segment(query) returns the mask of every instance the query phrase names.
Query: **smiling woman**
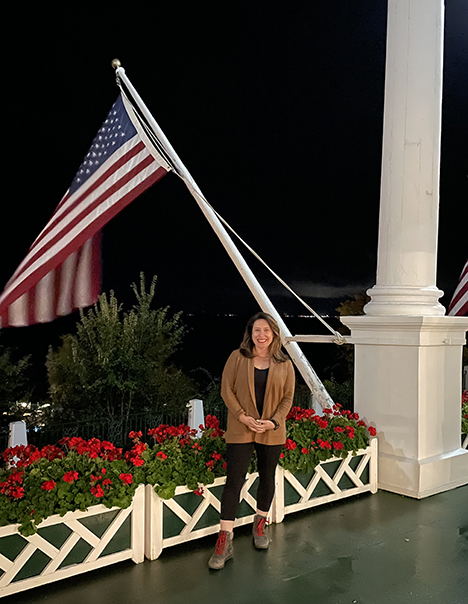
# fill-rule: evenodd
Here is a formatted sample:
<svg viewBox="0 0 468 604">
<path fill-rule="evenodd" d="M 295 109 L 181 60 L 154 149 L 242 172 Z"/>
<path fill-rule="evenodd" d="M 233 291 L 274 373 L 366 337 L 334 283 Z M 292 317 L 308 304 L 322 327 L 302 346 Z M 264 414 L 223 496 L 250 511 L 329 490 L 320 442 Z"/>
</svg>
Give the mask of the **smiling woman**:
<svg viewBox="0 0 468 604">
<path fill-rule="evenodd" d="M 267 549 L 270 541 L 265 533 L 265 524 L 275 491 L 275 472 L 279 457 L 286 438 L 286 418 L 292 404 L 295 384 L 295 373 L 291 362 L 281 350 L 281 339 L 278 325 L 270 315 L 262 312 L 256 314 L 248 321 L 240 348 L 231 354 L 223 371 L 221 393 L 228 410 L 228 422 L 226 434 L 227 480 L 222 496 L 220 530 L 215 551 L 209 562 L 209 567 L 217 570 L 223 568 L 226 561 L 233 557 L 233 527 L 237 512 L 240 494 L 248 467 L 255 451 L 257 455 L 259 478 L 257 497 L 257 508 L 253 526 L 253 538 L 256 549 Z"/>
</svg>

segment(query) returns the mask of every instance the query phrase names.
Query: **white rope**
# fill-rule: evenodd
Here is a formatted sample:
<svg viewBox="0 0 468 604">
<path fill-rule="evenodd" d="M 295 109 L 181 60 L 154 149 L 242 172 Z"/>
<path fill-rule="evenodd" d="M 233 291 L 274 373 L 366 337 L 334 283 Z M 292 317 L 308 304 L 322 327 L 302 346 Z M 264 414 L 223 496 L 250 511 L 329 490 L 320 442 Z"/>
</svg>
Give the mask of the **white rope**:
<svg viewBox="0 0 468 604">
<path fill-rule="evenodd" d="M 340 333 L 335 330 L 317 313 L 278 275 L 274 272 L 258 254 L 254 251 L 226 221 L 209 203 L 204 196 L 202 196 L 204 201 L 216 215 L 218 218 L 239 240 L 267 269 L 298 301 L 318 319 L 322 322 L 322 323 L 334 336 L 334 343 L 341 345 L 346 343 L 346 339 Z"/>
<path fill-rule="evenodd" d="M 334 343 L 341 345 L 346 342 L 345 338 L 324 321 L 322 317 L 317 313 L 282 279 L 268 266 L 265 262 L 238 234 L 227 222 L 209 203 L 201 192 L 199 193 L 204 202 L 213 212 L 217 217 L 238 239 L 267 269 L 305 308 L 321 321 L 324 326 L 334 335 Z M 172 161 L 167 157 L 172 155 L 166 152 L 165 146 L 153 130 L 146 124 L 145 120 L 141 119 L 132 102 L 121 85 L 120 78 L 117 73 L 117 83 L 122 93 L 134 109 L 136 117 L 137 117 L 158 151 L 172 168 L 175 174 L 181 178 L 190 189 L 192 185 L 178 168 L 177 163 Z"/>
</svg>

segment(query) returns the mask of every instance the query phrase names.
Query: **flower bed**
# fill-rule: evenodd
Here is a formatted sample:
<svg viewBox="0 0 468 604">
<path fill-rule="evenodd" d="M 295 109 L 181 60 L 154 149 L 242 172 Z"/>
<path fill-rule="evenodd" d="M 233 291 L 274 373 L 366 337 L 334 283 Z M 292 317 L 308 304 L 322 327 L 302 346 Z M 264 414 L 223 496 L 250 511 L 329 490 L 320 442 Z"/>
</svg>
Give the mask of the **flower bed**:
<svg viewBox="0 0 468 604">
<path fill-rule="evenodd" d="M 201 434 L 185 425 L 175 426 L 162 425 L 148 431 L 152 444 L 142 441 L 142 432 L 131 432 L 132 447 L 125 454 L 111 443 L 95 439 L 67 438 L 60 440 L 59 446 L 33 447 L 17 447 L 6 450 L 2 457 L 9 467 L 0 471 L 0 525 L 34 543 L 39 541 L 38 531 L 62 518 L 73 518 L 70 514 L 84 514 L 99 502 L 99 509 L 124 510 L 131 505 L 137 485 L 146 485 L 146 556 L 154 560 L 164 547 L 200 537 L 218 531 L 220 503 L 226 468 L 225 455 L 226 445 L 217 418 L 207 415 L 204 426 L 200 426 Z M 313 411 L 293 407 L 287 419 L 287 440 L 277 473 L 278 489 L 270 517 L 278 523 L 285 513 L 375 488 L 374 469 L 369 470 L 375 446 L 369 448 L 369 436 L 375 435 L 375 429 L 367 426 L 358 416 L 335 405 L 321 417 Z M 255 456 L 243 489 L 237 525 L 251 522 L 254 514 L 257 480 Z M 8 576 L 15 555 L 6 550 L 0 549 L 0 566 Z M 294 502 L 290 501 L 290 486 L 300 495 Z M 56 564 L 51 562 L 40 571 L 41 576 Z M 330 491 L 324 494 L 324 484 Z"/>
<path fill-rule="evenodd" d="M 282 521 L 285 515 L 336 500 L 367 492 L 377 493 L 377 439 L 373 438 L 367 449 L 357 450 L 355 455 L 349 452 L 345 458 L 333 457 L 316 465 L 313 470 L 294 474 L 278 465 L 276 473 L 276 490 L 268 520 L 277 523 Z M 222 492 L 225 482 L 225 477 L 219 477 L 211 484 L 198 489 L 196 493 L 185 487 L 177 487 L 174 496 L 170 499 L 164 499 L 158 496 L 150 485 L 147 485 L 145 553 L 146 557 L 152 560 L 156 559 L 165 548 L 218 532 Z M 254 472 L 248 474 L 241 492 L 239 508 L 235 526 L 251 523 L 255 515 L 258 474 Z"/>
<path fill-rule="evenodd" d="M 55 514 L 62 516 L 71 511 L 86 511 L 89 507 L 99 503 L 109 508 L 115 507 L 124 508 L 129 506 L 134 496 L 139 477 L 131 460 L 110 442 L 93 439 L 86 441 L 78 437 L 70 438 L 66 437 L 59 442 L 59 446 L 48 445 L 40 449 L 32 445 L 9 448 L 3 454 L 3 460 L 7 468 L 0 471 L 0 527 L 11 523 L 18 524 L 20 533 L 26 537 L 35 533 L 39 524 L 45 519 Z"/>
<path fill-rule="evenodd" d="M 283 467 L 278 467 L 276 475 L 276 488 L 271 514 L 272 521 L 276 523 L 281 522 L 286 514 L 295 512 L 366 492 L 377 493 L 377 466 L 378 460 L 377 439 L 373 438 L 367 448 L 358 450 L 354 453 L 348 453 L 346 457 L 333 457 L 316 465 L 313 470 L 293 473 Z"/>
<path fill-rule="evenodd" d="M 135 434 L 135 447 L 149 472 L 146 476 L 147 487 L 145 555 L 150 559 L 156 559 L 164 548 L 214 533 L 219 530 L 220 501 L 225 480 L 224 443 L 218 420 L 208 415 L 202 437 L 197 440 L 186 426 L 173 427 L 163 426 L 149 433 L 156 439 L 152 449 L 140 443 L 141 433 Z M 276 491 L 270 515 L 272 522 L 281 522 L 285 514 L 364 492 L 377 490 L 377 440 L 373 439 L 369 447 L 369 435 L 375 436 L 375 429 L 367 426 L 358 416 L 336 405 L 321 417 L 311 409 L 293 408 L 287 418 L 287 440 L 276 475 Z M 238 515 L 235 526 L 252 522 L 256 507 L 255 500 L 258 476 L 254 457 L 242 490 Z M 298 496 L 290 498 L 292 489 Z"/>
<path fill-rule="evenodd" d="M 117 507 L 109 508 L 101 504 L 91 506 L 87 511 L 69 511 L 62 516 L 54 514 L 38 524 L 36 532 L 25 536 L 19 532 L 20 524 L 12 524 L 0 528 L 0 597 L 15 593 L 128 559 L 139 563 L 144 561 L 144 486 L 139 486 L 129 506 L 124 509 Z"/>
</svg>

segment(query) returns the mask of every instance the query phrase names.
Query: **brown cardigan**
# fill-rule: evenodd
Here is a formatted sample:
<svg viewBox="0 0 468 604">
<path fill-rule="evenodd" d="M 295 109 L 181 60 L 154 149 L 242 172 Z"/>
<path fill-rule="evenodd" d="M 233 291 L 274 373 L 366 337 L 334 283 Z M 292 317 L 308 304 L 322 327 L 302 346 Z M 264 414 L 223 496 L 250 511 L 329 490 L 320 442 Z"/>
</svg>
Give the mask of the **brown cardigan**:
<svg viewBox="0 0 468 604">
<path fill-rule="evenodd" d="M 291 360 L 281 363 L 271 361 L 266 386 L 262 419 L 274 419 L 280 426 L 277 430 L 269 430 L 263 433 L 255 433 L 248 428 L 238 420 L 242 413 L 260 420 L 255 400 L 254 373 L 254 359 L 247 359 L 237 349 L 230 356 L 225 366 L 222 377 L 221 392 L 222 397 L 228 409 L 228 416 L 227 429 L 224 436 L 227 443 L 239 443 L 256 442 L 269 445 L 285 444 L 286 438 L 286 417 L 292 405 L 295 385 L 295 374 Z"/>
</svg>

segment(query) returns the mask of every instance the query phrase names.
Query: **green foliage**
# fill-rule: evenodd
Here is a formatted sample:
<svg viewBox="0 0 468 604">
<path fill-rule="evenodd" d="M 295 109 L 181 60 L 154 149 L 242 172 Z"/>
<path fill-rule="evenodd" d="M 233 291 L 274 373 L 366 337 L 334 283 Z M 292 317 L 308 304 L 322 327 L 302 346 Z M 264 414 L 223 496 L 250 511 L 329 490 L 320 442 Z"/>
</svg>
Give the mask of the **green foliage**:
<svg viewBox="0 0 468 604">
<path fill-rule="evenodd" d="M 13 351 L 0 345 L 0 415 L 6 414 L 10 415 L 10 420 L 19 419 L 18 414 L 18 410 L 16 402 L 29 397 L 27 372 L 30 366 L 30 357 L 26 356 L 16 361 L 12 360 Z"/>
<path fill-rule="evenodd" d="M 462 395 L 462 433 L 467 434 L 468 436 L 468 391 L 464 391 Z"/>
<path fill-rule="evenodd" d="M 348 299 L 341 303 L 337 310 L 340 316 L 352 316 L 361 315 L 365 314 L 363 308 L 371 299 L 366 293 L 360 292 L 362 293 L 355 294 L 352 299 Z"/>
<path fill-rule="evenodd" d="M 287 424 L 287 440 L 279 461 L 281 466 L 293 473 L 299 472 L 306 473 L 313 471 L 316 465 L 333 457 L 345 458 L 351 451 L 354 455 L 360 449 L 366 448 L 369 443 L 369 434 L 375 435 L 375 428 L 367 427 L 364 421 L 360 420 L 358 414 L 342 409 L 340 405 L 335 405 L 333 409 L 328 409 L 325 417 L 318 416 L 313 409 L 302 409 L 294 406 L 288 417 Z"/>
<path fill-rule="evenodd" d="M 59 441 L 60 446 L 48 445 L 40 449 L 32 445 L 15 447 L 4 451 L 3 459 L 10 467 L 0 471 L 0 526 L 16 523 L 20 524 L 19 532 L 24 535 L 33 534 L 42 520 L 53 514 L 65 515 L 68 511 L 84 510 L 99 502 L 109 507 L 128 507 L 138 484 L 150 484 L 161 498 L 168 499 L 173 497 L 178 486 L 186 486 L 200 495 L 205 485 L 226 474 L 226 444 L 217 418 L 207 414 L 204 426 L 200 426 L 201 434 L 185 425 L 176 426 L 162 425 L 148 431 L 148 435 L 153 437 L 152 445 L 142 441 L 142 431 L 129 433 L 134 446 L 124 454 L 111 443 L 93 438 L 87 441 L 79 437 L 66 437 Z M 312 471 L 319 462 L 335 457 L 344 457 L 368 446 L 369 434 L 375 435 L 375 429 L 367 426 L 357 415 L 336 406 L 323 417 L 316 415 L 313 409 L 292 408 L 286 423 L 288 437 L 279 463 L 291 473 Z M 255 457 L 249 468 L 249 472 L 257 471 Z"/>
<path fill-rule="evenodd" d="M 12 466 L 8 469 L 0 470 L 0 526 L 15 523 L 20 523 L 19 532 L 25 536 L 35 533 L 38 525 L 42 520 L 54 514 L 64 515 L 69 511 L 81 510 L 86 511 L 88 507 L 100 503 L 109 508 L 116 506 L 124 508 L 130 506 L 139 478 L 138 468 L 134 468 L 111 443 L 102 442 L 95 439 L 84 441 L 79 438 L 65 440 L 64 448 L 48 445 L 40 450 L 32 445 L 16 447 L 5 451 L 3 458 Z"/>
<path fill-rule="evenodd" d="M 354 409 L 354 383 L 353 379 L 348 379 L 342 383 L 338 383 L 338 382 L 333 375 L 330 380 L 324 380 L 323 384 L 329 394 L 334 401 L 338 401 L 345 409 L 352 410 Z"/>
<path fill-rule="evenodd" d="M 76 335 L 67 335 L 62 338 L 62 346 L 56 351 L 49 349 L 47 364 L 51 398 L 55 411 L 60 410 L 61 419 L 76 420 L 83 417 L 127 417 L 133 411 L 161 411 L 172 412 L 184 407 L 194 392 L 194 386 L 187 376 L 171 365 L 169 360 L 180 344 L 185 331 L 180 312 L 170 316 L 168 307 L 155 310 L 151 308 L 155 292 L 156 278 L 152 280 L 148 293 L 145 288 L 145 279 L 142 273 L 139 287 L 132 285 L 136 298 L 136 303 L 128 313 L 123 311 L 113 292 L 101 295 L 97 304 L 86 313 L 82 312 Z"/>
<path fill-rule="evenodd" d="M 155 442 L 152 447 L 147 447 L 141 455 L 144 461 L 145 483 L 153 485 L 157 494 L 162 498 L 168 499 L 173 497 L 177 486 L 186 485 L 189 489 L 196 490 L 204 484 L 212 484 L 217 477 L 224 476 L 226 467 L 225 458 L 226 445 L 222 435 L 217 419 L 207 415 L 207 426 L 199 437 L 195 437 L 194 431 L 190 431 L 186 426 L 172 427 L 172 431 L 160 437 L 154 434 Z M 174 435 L 175 430 L 179 432 Z"/>
</svg>

